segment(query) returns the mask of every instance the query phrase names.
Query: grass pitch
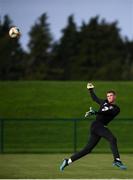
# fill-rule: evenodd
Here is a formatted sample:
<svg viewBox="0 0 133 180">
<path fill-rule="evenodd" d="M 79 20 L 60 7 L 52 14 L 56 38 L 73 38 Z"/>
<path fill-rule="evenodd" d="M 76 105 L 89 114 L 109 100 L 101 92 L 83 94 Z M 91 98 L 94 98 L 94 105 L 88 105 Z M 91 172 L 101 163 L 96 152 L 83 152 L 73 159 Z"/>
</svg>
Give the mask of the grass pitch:
<svg viewBox="0 0 133 180">
<path fill-rule="evenodd" d="M 69 118 L 76 118 L 74 117 L 82 118 L 87 110 L 91 106 L 97 109 L 100 107 L 94 102 L 93 102 L 90 96 L 86 87 L 87 82 L 83 81 L 6 81 L 4 82 L 0 82 L 0 116 L 3 118 L 63 118 L 61 117 Z M 133 118 L 132 102 L 131 98 L 132 96 L 133 82 L 121 81 L 114 82 L 110 81 L 96 81 L 94 83 L 97 96 L 105 99 L 107 90 L 114 89 L 117 93 L 117 102 L 121 109 L 120 117 L 125 118 L 123 117 Z"/>
<path fill-rule="evenodd" d="M 128 170 L 121 170 L 116 167 L 112 167 L 112 155 L 110 154 L 96 154 L 92 153 L 92 154 L 86 156 L 75 162 L 69 166 L 62 172 L 59 171 L 59 167 L 64 157 L 68 157 L 71 155 L 69 154 L 6 154 L 0 155 L 0 178 L 3 179 L 16 179 L 14 178 L 21 179 L 57 179 L 55 178 L 62 179 L 70 178 L 77 179 L 84 179 L 82 178 L 89 179 L 104 179 L 102 178 L 111 179 L 119 178 L 122 179 L 126 179 L 133 178 L 133 156 L 129 154 L 122 154 L 121 157 L 124 163 L 128 166 Z"/>
</svg>

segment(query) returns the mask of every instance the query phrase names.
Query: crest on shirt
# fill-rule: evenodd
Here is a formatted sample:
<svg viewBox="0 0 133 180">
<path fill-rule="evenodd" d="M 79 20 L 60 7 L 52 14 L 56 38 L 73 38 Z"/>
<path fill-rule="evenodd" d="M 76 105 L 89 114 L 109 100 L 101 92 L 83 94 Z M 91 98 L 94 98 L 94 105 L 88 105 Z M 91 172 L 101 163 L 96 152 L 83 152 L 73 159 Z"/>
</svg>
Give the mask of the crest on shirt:
<svg viewBox="0 0 133 180">
<path fill-rule="evenodd" d="M 113 109 L 113 106 L 109 106 L 109 109 Z"/>
</svg>

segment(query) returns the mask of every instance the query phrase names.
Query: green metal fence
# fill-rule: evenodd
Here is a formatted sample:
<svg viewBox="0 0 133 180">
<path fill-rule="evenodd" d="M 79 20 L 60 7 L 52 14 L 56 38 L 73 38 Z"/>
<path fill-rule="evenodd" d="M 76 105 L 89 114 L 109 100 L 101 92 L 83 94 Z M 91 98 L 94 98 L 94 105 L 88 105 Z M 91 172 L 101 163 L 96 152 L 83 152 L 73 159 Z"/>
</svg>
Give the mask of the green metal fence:
<svg viewBox="0 0 133 180">
<path fill-rule="evenodd" d="M 89 129 L 92 119 L 84 119 L 86 120 L 76 118 L 72 119 L 27 119 L 4 119 L 0 118 L 0 152 L 3 153 L 72 153 L 77 151 L 81 149 L 86 143 L 89 137 Z M 133 120 L 128 118 L 123 119 L 116 119 L 111 123 L 110 123 L 109 127 L 117 138 L 118 140 L 118 144 L 120 152 L 129 153 L 133 153 L 133 132 L 132 134 L 133 128 Z M 106 153 L 110 152 L 108 144 L 103 138 L 93 152 L 101 152 Z"/>
</svg>

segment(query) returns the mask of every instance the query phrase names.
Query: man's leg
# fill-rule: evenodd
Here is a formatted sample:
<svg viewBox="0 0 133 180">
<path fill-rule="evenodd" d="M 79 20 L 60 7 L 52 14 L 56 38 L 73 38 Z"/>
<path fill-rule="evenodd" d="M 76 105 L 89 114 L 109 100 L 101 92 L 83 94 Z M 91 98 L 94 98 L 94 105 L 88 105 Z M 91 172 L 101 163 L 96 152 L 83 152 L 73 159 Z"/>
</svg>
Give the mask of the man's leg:
<svg viewBox="0 0 133 180">
<path fill-rule="evenodd" d="M 92 149 L 96 146 L 100 139 L 100 136 L 97 135 L 92 133 L 90 136 L 89 142 L 87 144 L 82 150 L 74 154 L 68 159 L 64 159 L 64 160 L 61 165 L 60 168 L 61 171 L 63 171 L 65 167 L 69 165 L 71 163 L 79 159 L 92 151 Z"/>
<path fill-rule="evenodd" d="M 114 158 L 114 162 L 113 165 L 120 167 L 122 169 L 126 169 L 126 166 L 123 165 L 120 159 L 120 157 L 117 145 L 117 140 L 109 129 L 103 126 L 102 125 L 99 129 L 98 127 L 97 134 L 102 137 L 103 137 L 107 140 L 109 141 L 112 152 Z"/>
<path fill-rule="evenodd" d="M 89 153 L 91 153 L 92 149 L 96 146 L 99 141 L 101 137 L 95 134 L 91 134 L 90 137 L 89 141 L 85 147 L 80 151 L 74 154 L 70 157 L 72 161 L 73 162 L 79 159 Z"/>
</svg>

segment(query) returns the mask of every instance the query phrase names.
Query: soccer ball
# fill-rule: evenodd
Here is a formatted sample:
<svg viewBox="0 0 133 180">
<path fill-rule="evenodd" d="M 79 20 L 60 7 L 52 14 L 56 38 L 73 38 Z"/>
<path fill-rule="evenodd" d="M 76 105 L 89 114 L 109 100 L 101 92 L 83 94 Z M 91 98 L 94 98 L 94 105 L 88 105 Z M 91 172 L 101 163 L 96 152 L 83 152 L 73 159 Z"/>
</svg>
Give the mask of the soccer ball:
<svg viewBox="0 0 133 180">
<path fill-rule="evenodd" d="M 18 38 L 20 35 L 20 31 L 18 27 L 14 26 L 15 27 L 11 27 L 9 31 L 9 36 L 12 38 Z"/>
</svg>

